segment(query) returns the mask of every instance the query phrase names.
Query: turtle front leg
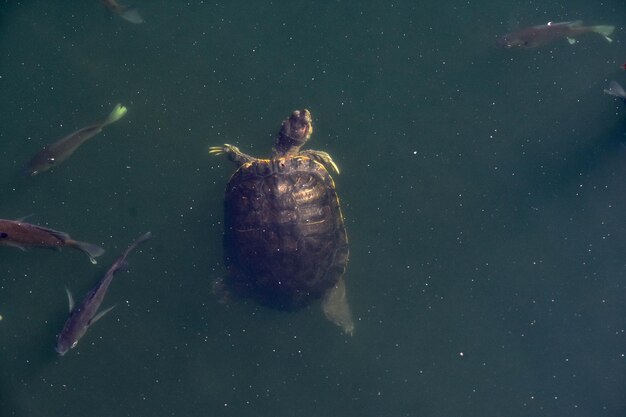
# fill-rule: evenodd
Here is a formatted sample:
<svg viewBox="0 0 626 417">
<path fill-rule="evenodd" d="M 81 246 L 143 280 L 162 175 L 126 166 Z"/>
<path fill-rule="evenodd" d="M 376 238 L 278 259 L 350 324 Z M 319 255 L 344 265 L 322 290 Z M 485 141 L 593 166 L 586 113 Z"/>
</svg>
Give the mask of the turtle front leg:
<svg viewBox="0 0 626 417">
<path fill-rule="evenodd" d="M 238 167 L 246 163 L 252 162 L 256 160 L 256 158 L 241 152 L 238 147 L 229 144 L 225 144 L 222 146 L 214 146 L 209 148 L 209 154 L 217 155 L 221 155 L 225 154 L 229 160 L 235 163 Z"/>
<path fill-rule="evenodd" d="M 338 167 L 334 162 L 332 158 L 327 152 L 314 150 L 307 150 L 300 152 L 300 154 L 309 157 L 325 166 L 328 171 L 334 171 L 338 174 L 340 173 Z"/>
</svg>

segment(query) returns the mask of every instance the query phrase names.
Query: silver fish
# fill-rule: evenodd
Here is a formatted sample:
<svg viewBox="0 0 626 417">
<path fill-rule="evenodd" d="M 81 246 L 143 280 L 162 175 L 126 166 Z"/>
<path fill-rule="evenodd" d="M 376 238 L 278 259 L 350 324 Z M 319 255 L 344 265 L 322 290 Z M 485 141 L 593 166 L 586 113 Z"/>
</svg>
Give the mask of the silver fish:
<svg viewBox="0 0 626 417">
<path fill-rule="evenodd" d="M 46 146 L 31 159 L 24 169 L 24 175 L 33 176 L 45 171 L 58 165 L 70 157 L 75 150 L 86 141 L 101 132 L 104 127 L 115 122 L 124 116 L 127 112 L 127 108 L 118 103 L 105 121 L 82 128 L 55 142 Z"/>
<path fill-rule="evenodd" d="M 498 39 L 498 45 L 507 48 L 512 48 L 516 47 L 525 48 L 532 48 L 560 39 L 566 38 L 571 45 L 576 42 L 575 37 L 585 33 L 597 33 L 603 36 L 609 43 L 613 40 L 609 37 L 616 28 L 610 25 L 583 26 L 582 21 L 578 21 L 562 22 L 548 22 L 548 24 L 529 27 L 504 35 Z"/>
<path fill-rule="evenodd" d="M 112 265 L 97 285 L 91 290 L 87 294 L 79 306 L 74 307 L 74 302 L 70 292 L 67 290 L 70 308 L 70 314 L 57 338 L 57 343 L 55 349 L 58 354 L 62 356 L 77 345 L 78 342 L 86 332 L 91 325 L 116 306 L 110 307 L 98 313 L 98 309 L 102 303 L 109 286 L 116 272 L 123 268 L 127 268 L 126 256 L 140 244 L 146 241 L 152 237 L 151 233 L 147 232 L 132 243 L 116 261 Z"/>
</svg>

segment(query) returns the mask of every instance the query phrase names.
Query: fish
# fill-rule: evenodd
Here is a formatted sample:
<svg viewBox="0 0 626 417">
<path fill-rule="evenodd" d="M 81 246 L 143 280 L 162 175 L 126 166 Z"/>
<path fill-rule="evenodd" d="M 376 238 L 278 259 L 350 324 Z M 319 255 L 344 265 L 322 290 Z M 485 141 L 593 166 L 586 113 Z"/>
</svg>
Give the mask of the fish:
<svg viewBox="0 0 626 417">
<path fill-rule="evenodd" d="M 89 258 L 92 263 L 97 264 L 95 258 L 104 254 L 104 249 L 94 244 L 73 240 L 67 233 L 23 222 L 22 220 L 12 220 L 0 219 L 0 245 L 15 247 L 23 250 L 27 247 L 37 247 L 57 249 L 64 247 L 69 247 L 77 249 L 85 253 Z"/>
<path fill-rule="evenodd" d="M 103 277 L 94 288 L 88 292 L 82 302 L 78 305 L 74 307 L 74 301 L 70 291 L 66 288 L 69 304 L 70 313 L 64 325 L 62 330 L 57 337 L 57 342 L 55 348 L 56 352 L 61 356 L 65 355 L 68 351 L 76 346 L 78 342 L 84 335 L 91 325 L 101 318 L 115 307 L 114 305 L 100 312 L 98 312 L 108 289 L 116 273 L 121 269 L 129 267 L 126 261 L 127 256 L 139 245 L 152 237 L 151 232 L 147 232 L 132 243 L 111 266 Z"/>
<path fill-rule="evenodd" d="M 70 157 L 79 146 L 102 131 L 104 127 L 121 119 L 127 112 L 127 108 L 118 103 L 113 110 L 104 121 L 82 128 L 55 142 L 46 146 L 33 157 L 26 165 L 23 172 L 24 176 L 33 176 L 57 166 Z"/>
<path fill-rule="evenodd" d="M 613 80 L 609 84 L 608 88 L 604 89 L 603 92 L 612 96 L 620 98 L 626 102 L 626 92 L 622 86 L 617 82 Z"/>
<path fill-rule="evenodd" d="M 597 33 L 604 37 L 608 42 L 613 42 L 609 36 L 614 32 L 615 26 L 610 25 L 584 26 L 581 20 L 566 22 L 548 22 L 548 24 L 529 27 L 522 29 L 518 31 L 506 34 L 500 37 L 497 42 L 500 47 L 511 48 L 517 47 L 522 48 L 534 48 L 551 42 L 559 39 L 566 38 L 570 44 L 576 43 L 575 37 L 587 33 Z"/>
<path fill-rule="evenodd" d="M 132 23 L 137 24 L 141 24 L 145 22 L 137 10 L 133 8 L 119 4 L 116 0 L 101 0 L 102 3 L 112 12 L 116 14 L 125 20 Z"/>
</svg>

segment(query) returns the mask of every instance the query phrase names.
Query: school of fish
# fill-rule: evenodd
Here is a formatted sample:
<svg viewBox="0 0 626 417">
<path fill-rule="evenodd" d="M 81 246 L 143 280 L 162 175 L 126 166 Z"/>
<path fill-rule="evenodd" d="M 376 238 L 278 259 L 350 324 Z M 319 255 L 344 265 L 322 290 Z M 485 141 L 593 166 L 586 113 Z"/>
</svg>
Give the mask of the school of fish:
<svg viewBox="0 0 626 417">
<path fill-rule="evenodd" d="M 152 234 L 147 232 L 131 244 L 111 266 L 100 281 L 85 297 L 81 304 L 75 306 L 70 292 L 67 290 L 70 306 L 70 314 L 57 338 L 56 351 L 61 356 L 74 347 L 93 323 L 110 311 L 112 307 L 98 313 L 99 308 L 116 272 L 127 267 L 126 258 L 138 245 L 150 239 Z M 0 219 L 0 246 L 13 247 L 27 252 L 28 248 L 44 248 L 58 250 L 65 247 L 79 250 L 88 256 L 93 265 L 97 263 L 96 258 L 104 254 L 104 249 L 98 245 L 73 239 L 68 233 L 25 222 L 24 219 Z M 79 129 L 50 144 L 46 145 L 27 162 L 22 171 L 23 175 L 31 177 L 56 167 L 68 159 L 81 145 L 101 132 L 107 126 L 118 121 L 126 115 L 128 108 L 118 103 L 106 119 Z M 126 21 L 136 24 L 145 23 L 138 10 L 120 4 L 115 0 L 101 0 L 105 7 Z"/>
</svg>

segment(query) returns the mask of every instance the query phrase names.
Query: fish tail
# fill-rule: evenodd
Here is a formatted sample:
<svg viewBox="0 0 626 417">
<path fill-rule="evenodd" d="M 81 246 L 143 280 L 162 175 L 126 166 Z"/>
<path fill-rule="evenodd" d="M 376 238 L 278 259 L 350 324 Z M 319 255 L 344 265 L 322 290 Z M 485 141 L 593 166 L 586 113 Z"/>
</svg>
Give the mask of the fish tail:
<svg viewBox="0 0 626 417">
<path fill-rule="evenodd" d="M 103 124 L 103 126 L 106 125 L 113 123 L 117 121 L 123 117 L 127 112 L 127 108 L 121 104 L 117 104 L 113 110 L 107 118 Z"/>
<path fill-rule="evenodd" d="M 98 262 L 94 259 L 100 256 L 104 253 L 104 249 L 97 245 L 85 242 L 77 241 L 70 239 L 65 241 L 66 245 L 80 250 L 86 254 L 90 259 L 90 260 L 94 265 Z"/>
<path fill-rule="evenodd" d="M 596 26 L 592 27 L 593 32 L 595 32 L 603 36 L 608 42 L 612 42 L 612 40 L 609 36 L 614 32 L 615 28 L 615 26 L 609 25 L 600 25 Z"/>
<path fill-rule="evenodd" d="M 120 13 L 120 17 L 121 17 L 127 21 L 135 24 L 139 24 L 144 23 L 144 19 L 142 17 L 136 9 L 127 9 Z"/>
<path fill-rule="evenodd" d="M 120 14 L 127 10 L 129 6 L 125 5 L 123 5 L 116 3 L 114 11 L 116 12 L 114 13 Z"/>
<path fill-rule="evenodd" d="M 607 94 L 624 99 L 626 99 L 626 92 L 622 86 L 620 84 L 613 80 L 609 85 L 610 86 L 606 89 L 603 91 Z"/>
</svg>

